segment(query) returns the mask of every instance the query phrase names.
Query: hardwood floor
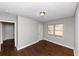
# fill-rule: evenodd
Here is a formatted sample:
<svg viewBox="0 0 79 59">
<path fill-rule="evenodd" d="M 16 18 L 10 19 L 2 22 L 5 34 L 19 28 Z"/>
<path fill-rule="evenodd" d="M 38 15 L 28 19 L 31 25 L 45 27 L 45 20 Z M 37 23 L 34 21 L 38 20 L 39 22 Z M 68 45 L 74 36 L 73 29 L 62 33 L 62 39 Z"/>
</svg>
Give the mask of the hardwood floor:
<svg viewBox="0 0 79 59">
<path fill-rule="evenodd" d="M 59 45 L 49 42 L 48 41 L 42 40 L 37 43 L 26 48 L 22 49 L 18 51 L 16 49 L 14 46 L 14 40 L 6 40 L 8 41 L 4 41 L 4 45 L 3 43 L 1 49 L 2 49 L 0 53 L 1 56 L 71 56 L 75 55 L 73 54 L 73 50 Z"/>
</svg>

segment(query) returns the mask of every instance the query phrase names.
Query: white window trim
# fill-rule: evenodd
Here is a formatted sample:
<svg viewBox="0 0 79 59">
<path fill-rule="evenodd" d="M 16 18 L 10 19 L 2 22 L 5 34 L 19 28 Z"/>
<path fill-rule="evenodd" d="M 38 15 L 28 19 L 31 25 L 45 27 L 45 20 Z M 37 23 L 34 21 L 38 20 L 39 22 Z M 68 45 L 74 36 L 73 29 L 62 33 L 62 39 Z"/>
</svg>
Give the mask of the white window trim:
<svg viewBox="0 0 79 59">
<path fill-rule="evenodd" d="M 53 24 L 48 24 L 50 25 L 47 25 L 47 33 L 48 33 L 48 26 L 53 25 L 54 26 Z M 54 35 L 54 31 L 53 29 L 53 34 L 48 34 L 49 35 Z"/>
<path fill-rule="evenodd" d="M 48 24 L 47 27 L 47 34 L 52 36 L 59 37 L 63 38 L 64 36 L 64 24 L 62 23 L 59 23 L 55 24 Z M 57 24 L 63 24 L 63 36 L 57 35 L 55 35 L 55 25 L 59 25 Z M 48 27 L 49 25 L 53 25 L 54 27 L 54 31 L 53 29 L 54 34 L 48 34 Z"/>
</svg>

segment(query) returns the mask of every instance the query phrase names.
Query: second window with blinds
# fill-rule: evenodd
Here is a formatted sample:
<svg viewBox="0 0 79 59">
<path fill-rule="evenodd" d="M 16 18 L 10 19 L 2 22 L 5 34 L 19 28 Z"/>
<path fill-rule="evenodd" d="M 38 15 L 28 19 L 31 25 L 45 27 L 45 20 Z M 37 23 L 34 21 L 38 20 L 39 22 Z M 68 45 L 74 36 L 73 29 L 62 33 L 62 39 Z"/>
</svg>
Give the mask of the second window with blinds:
<svg viewBox="0 0 79 59">
<path fill-rule="evenodd" d="M 52 35 L 59 36 L 63 37 L 64 35 L 64 25 L 62 24 L 56 24 L 54 25 L 48 25 L 48 34 Z"/>
</svg>

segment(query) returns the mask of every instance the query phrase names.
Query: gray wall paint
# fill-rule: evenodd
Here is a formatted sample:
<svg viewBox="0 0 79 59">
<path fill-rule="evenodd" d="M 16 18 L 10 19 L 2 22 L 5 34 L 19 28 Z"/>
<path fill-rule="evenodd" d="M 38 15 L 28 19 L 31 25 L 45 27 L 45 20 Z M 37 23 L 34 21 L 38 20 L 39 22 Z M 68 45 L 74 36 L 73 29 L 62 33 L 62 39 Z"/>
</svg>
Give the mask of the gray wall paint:
<svg viewBox="0 0 79 59">
<path fill-rule="evenodd" d="M 0 12 L 0 21 L 3 22 L 1 21 L 6 22 L 10 22 L 8 21 L 16 22 L 16 36 L 15 45 L 17 48 L 18 50 L 18 46 L 20 48 L 26 45 L 28 45 L 28 44 L 41 39 L 43 38 L 43 24 L 38 22 L 37 21 L 26 18 L 22 17 L 18 17 L 11 14 Z M 21 34 L 22 36 L 20 36 Z M 28 28 L 29 28 L 29 29 L 28 30 Z M 41 28 L 41 29 L 40 30 L 40 28 Z M 23 31 L 22 32 L 22 30 L 23 30 Z M 4 34 L 3 33 L 3 35 L 4 35 Z M 18 34 L 19 34 L 19 35 L 18 36 Z M 23 36 L 23 35 L 24 35 L 25 36 Z"/>
<path fill-rule="evenodd" d="M 74 54 L 79 56 L 79 4 L 78 2 L 78 7 L 75 14 L 75 51 L 74 52 L 76 53 Z"/>
<path fill-rule="evenodd" d="M 40 38 L 39 34 L 40 36 L 39 31 L 39 25 L 40 23 L 31 19 L 26 18 L 24 17 L 18 16 L 18 49 L 22 49 L 20 48 L 27 46 L 25 45 L 31 44 L 31 43 L 36 41 L 40 39 L 39 36 Z"/>
<path fill-rule="evenodd" d="M 2 31 L 3 35 L 3 40 L 12 39 L 14 39 L 14 28 L 15 30 L 14 25 L 13 23 L 3 23 L 2 21 L 2 27 L 3 31 L 2 29 L 3 33 Z"/>
<path fill-rule="evenodd" d="M 74 48 L 74 17 L 64 18 L 57 20 L 53 20 L 53 21 L 42 24 L 38 22 L 27 18 L 21 17 L 20 16 L 18 17 L 15 16 L 10 14 L 4 13 L 0 13 L 0 20 L 7 21 L 12 21 L 16 22 L 16 26 L 17 24 L 16 29 L 16 34 L 17 32 L 16 36 L 18 40 L 16 40 L 17 43 L 15 44 L 19 46 L 17 47 L 20 48 L 24 46 L 29 44 L 30 43 L 41 39 L 41 37 L 42 39 L 44 34 L 44 38 L 45 38 L 50 41 L 55 42 L 55 43 L 67 46 L 71 48 Z M 55 23 L 64 23 L 64 29 L 65 33 L 64 31 L 64 37 L 62 38 L 51 36 L 47 34 L 47 24 L 54 24 Z"/>
<path fill-rule="evenodd" d="M 0 20 L 5 21 L 12 21 L 17 22 L 16 16 L 15 16 L 11 14 L 0 12 Z"/>
<path fill-rule="evenodd" d="M 75 24 L 74 26 L 75 23 L 74 20 L 75 22 L 74 17 L 69 17 L 67 18 L 63 18 L 58 20 L 54 20 L 50 22 L 44 23 L 43 30 L 44 28 L 43 32 L 44 30 L 44 39 L 46 39 L 52 42 L 55 42 L 57 44 L 63 45 L 67 47 L 75 49 L 74 48 L 74 33 L 75 29 L 74 31 Z M 50 24 L 60 24 L 60 23 L 64 24 L 64 37 L 63 38 L 59 37 L 51 36 L 53 35 L 48 35 L 47 30 L 47 25 Z"/>
<path fill-rule="evenodd" d="M 39 32 L 38 30 L 39 34 L 38 32 L 39 36 L 39 40 L 42 40 L 43 38 L 43 24 L 41 23 L 39 23 L 38 28 Z"/>
<path fill-rule="evenodd" d="M 18 20 L 17 16 L 7 13 L 4 12 L 0 12 L 0 22 L 16 22 L 16 30 L 17 31 L 18 27 L 17 26 L 18 21 L 17 18 Z M 16 36 L 15 45 L 17 47 L 18 33 L 16 32 Z M 2 43 L 2 40 L 1 41 Z"/>
</svg>

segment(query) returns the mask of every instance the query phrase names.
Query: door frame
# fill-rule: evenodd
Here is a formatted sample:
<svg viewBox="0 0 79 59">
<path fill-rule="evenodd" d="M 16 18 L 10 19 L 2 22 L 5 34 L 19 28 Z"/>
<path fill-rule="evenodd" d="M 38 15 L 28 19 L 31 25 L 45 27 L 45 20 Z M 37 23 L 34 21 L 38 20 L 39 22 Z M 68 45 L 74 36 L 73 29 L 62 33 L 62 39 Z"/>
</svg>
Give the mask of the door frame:
<svg viewBox="0 0 79 59">
<path fill-rule="evenodd" d="M 17 32 L 16 27 L 16 22 L 14 21 L 2 20 L 0 20 L 0 22 L 4 22 L 8 23 L 6 22 L 10 23 L 14 23 L 14 32 L 15 30 L 14 35 L 15 35 L 14 38 L 15 46 L 17 49 L 17 37 L 16 34 L 17 34 L 16 30 Z M 1 37 L 1 45 L 3 43 L 3 39 Z"/>
</svg>

